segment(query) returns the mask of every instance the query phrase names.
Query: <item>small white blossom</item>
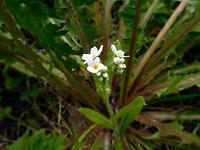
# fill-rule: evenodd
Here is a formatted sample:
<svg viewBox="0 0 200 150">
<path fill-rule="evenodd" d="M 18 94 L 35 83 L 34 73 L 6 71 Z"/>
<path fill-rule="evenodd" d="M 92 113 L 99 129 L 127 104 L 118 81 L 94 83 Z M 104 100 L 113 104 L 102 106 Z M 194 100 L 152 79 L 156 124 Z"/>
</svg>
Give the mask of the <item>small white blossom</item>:
<svg viewBox="0 0 200 150">
<path fill-rule="evenodd" d="M 116 64 L 120 64 L 121 62 L 121 58 L 119 57 L 114 57 L 113 62 Z"/>
<path fill-rule="evenodd" d="M 91 54 L 93 59 L 99 56 L 101 53 L 103 49 L 103 45 L 102 44 L 98 50 L 96 46 L 95 48 L 95 46 L 91 48 L 90 52 L 90 56 Z"/>
<path fill-rule="evenodd" d="M 127 67 L 126 66 L 125 64 L 120 64 L 119 67 L 123 69 Z"/>
<path fill-rule="evenodd" d="M 106 72 L 108 70 L 107 67 L 108 66 L 103 66 L 101 69 L 101 71 Z"/>
<path fill-rule="evenodd" d="M 101 63 L 100 62 L 100 58 L 98 57 L 97 56 L 94 60 L 90 60 L 88 63 L 88 65 L 87 70 L 92 73 L 97 73 L 104 68 L 105 68 L 103 64 Z"/>
<path fill-rule="evenodd" d="M 103 49 L 103 45 L 101 45 L 98 51 L 97 47 L 95 47 L 95 46 L 90 49 L 90 54 L 83 54 L 82 59 L 85 60 L 84 63 L 85 65 L 86 63 L 89 64 L 87 63 L 92 61 L 90 60 L 92 60 L 99 56 L 101 53 Z"/>
<path fill-rule="evenodd" d="M 92 55 L 88 54 L 83 54 L 82 59 L 85 60 L 84 63 L 85 65 L 86 63 L 89 64 L 87 63 L 93 60 Z"/>
<path fill-rule="evenodd" d="M 103 81 L 103 78 L 101 77 L 98 79 L 101 81 Z"/>
<path fill-rule="evenodd" d="M 101 76 L 101 72 L 99 72 L 98 71 L 97 76 Z"/>
<path fill-rule="evenodd" d="M 108 73 L 104 73 L 103 76 L 105 78 L 109 77 L 108 76 Z"/>
<path fill-rule="evenodd" d="M 125 52 L 121 50 L 117 50 L 115 45 L 111 45 L 111 48 L 114 54 L 118 57 L 123 57 L 121 58 L 128 57 L 130 56 L 124 56 Z"/>
<path fill-rule="evenodd" d="M 121 58 L 121 62 L 124 63 L 125 61 L 125 59 L 123 58 Z"/>
</svg>

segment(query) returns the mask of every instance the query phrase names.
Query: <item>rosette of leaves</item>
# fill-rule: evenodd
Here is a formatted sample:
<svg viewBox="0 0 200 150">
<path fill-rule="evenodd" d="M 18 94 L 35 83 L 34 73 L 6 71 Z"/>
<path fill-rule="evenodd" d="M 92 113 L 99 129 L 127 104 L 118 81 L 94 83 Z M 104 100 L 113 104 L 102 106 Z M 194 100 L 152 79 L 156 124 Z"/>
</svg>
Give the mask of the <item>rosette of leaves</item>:
<svg viewBox="0 0 200 150">
<path fill-rule="evenodd" d="M 86 129 L 82 132 L 71 137 L 67 146 L 76 149 L 82 149 L 85 145 L 92 149 L 98 149 L 100 145 L 108 145 L 112 148 L 118 146 L 109 144 L 116 143 L 118 138 L 111 133 L 114 129 L 114 121 L 119 131 L 119 136 L 122 142 L 124 149 L 148 149 L 161 148 L 162 145 L 174 147 L 180 146 L 181 148 L 186 145 L 195 148 L 200 146 L 200 140 L 198 136 L 199 124 L 194 121 L 199 120 L 199 108 L 192 105 L 195 111 L 191 111 L 186 104 L 183 110 L 181 105 L 168 109 L 164 105 L 154 106 L 152 111 L 152 103 L 159 103 L 169 95 L 179 93 L 184 90 L 195 86 L 199 86 L 199 60 L 193 61 L 189 63 L 185 61 L 184 56 L 189 53 L 192 48 L 197 47 L 200 41 L 199 32 L 199 10 L 200 2 L 196 0 L 168 1 L 163 1 L 155 0 L 149 1 L 131 0 L 122 2 L 119 9 L 113 9 L 119 4 L 117 0 L 110 1 L 106 0 L 100 1 L 63 1 L 57 0 L 52 10 L 44 1 L 35 0 L 31 1 L 22 0 L 16 1 L 8 0 L 4 0 L 0 2 L 1 31 L 0 38 L 1 51 L 5 55 L 10 57 L 2 59 L 5 64 L 9 62 L 12 66 L 25 73 L 27 70 L 37 77 L 49 82 L 53 86 L 60 90 L 73 95 L 76 99 L 89 108 L 81 108 L 80 111 L 83 114 L 91 121 Z M 107 96 L 112 96 L 111 104 L 114 115 L 110 116 L 102 103 L 102 88 L 101 83 L 96 83 L 82 69 L 77 62 L 77 55 L 89 50 L 88 48 L 95 44 L 101 43 L 102 39 L 105 47 L 108 47 L 108 43 L 119 40 L 122 48 L 129 48 L 128 53 L 130 56 L 127 62 L 127 69 L 123 75 L 112 74 L 110 77 L 112 83 L 105 85 L 112 92 Z M 111 32 L 114 27 L 112 20 L 116 17 L 118 20 L 117 25 L 117 31 Z M 178 100 L 185 98 L 189 101 L 194 94 L 179 97 Z M 189 119 L 193 125 L 189 130 L 185 124 Z M 108 48 L 104 50 L 109 60 L 110 52 Z M 176 99 L 178 95 L 173 95 L 172 99 Z M 42 49 L 44 53 L 38 52 Z M 148 104 L 142 109 L 145 103 Z"/>
</svg>

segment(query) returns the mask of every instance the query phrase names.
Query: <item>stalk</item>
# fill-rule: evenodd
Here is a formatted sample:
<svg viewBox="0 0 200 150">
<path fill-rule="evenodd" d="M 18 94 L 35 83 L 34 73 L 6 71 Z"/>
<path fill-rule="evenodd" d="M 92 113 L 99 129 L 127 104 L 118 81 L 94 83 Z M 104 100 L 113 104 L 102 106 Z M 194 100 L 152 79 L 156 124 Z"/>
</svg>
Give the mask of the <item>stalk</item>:
<svg viewBox="0 0 200 150">
<path fill-rule="evenodd" d="M 107 110 L 112 121 L 114 126 L 113 130 L 114 132 L 115 137 L 119 147 L 118 146 L 119 150 L 122 150 L 123 148 L 122 140 L 121 139 L 118 126 L 117 122 L 114 118 L 114 113 L 112 109 L 112 107 L 110 103 L 108 98 L 109 96 L 107 95 L 105 89 L 107 88 L 104 88 L 103 91 L 103 100 Z"/>
<path fill-rule="evenodd" d="M 153 67 L 156 63 L 157 64 L 160 59 L 161 59 L 163 54 L 167 52 L 167 49 L 168 51 L 171 47 L 175 45 L 177 41 L 178 41 L 183 37 L 190 32 L 193 27 L 200 21 L 200 15 L 197 16 L 185 26 L 183 30 L 178 33 L 174 38 L 165 45 L 156 53 L 155 54 L 149 61 L 148 63 L 144 68 L 145 71 L 149 68 Z"/>
<path fill-rule="evenodd" d="M 122 89 L 121 100 L 121 105 L 124 105 L 127 92 L 127 88 L 129 80 L 129 76 L 131 71 L 132 63 L 133 58 L 135 54 L 135 46 L 137 34 L 137 30 L 139 22 L 141 9 L 141 2 L 142 1 L 138 0 L 136 2 L 136 9 L 135 13 L 134 22 L 133 26 L 132 33 L 131 41 L 129 49 L 129 53 L 128 53 L 130 57 L 129 58 L 127 63 L 127 67 L 126 71 L 123 85 Z"/>
<path fill-rule="evenodd" d="M 156 67 L 152 66 L 151 68 L 148 68 L 152 70 L 148 72 L 144 72 L 146 73 L 145 74 L 147 73 L 147 75 L 143 78 L 140 80 L 139 81 L 136 87 L 137 87 L 135 91 L 137 91 L 141 89 L 148 84 L 149 84 L 149 82 L 153 79 L 154 79 L 155 76 L 163 70 L 167 68 L 171 64 L 175 61 L 176 61 L 177 57 L 178 56 L 173 56 L 172 58 L 166 61 L 161 63 L 161 64 L 154 66 Z M 191 41 L 180 48 L 181 50 L 180 54 L 179 52 L 179 58 L 181 56 L 188 50 L 193 46 L 199 43 L 200 42 L 200 38 L 198 38 Z M 161 59 L 163 55 L 160 56 L 160 57 L 155 60 L 160 59 Z"/>
<path fill-rule="evenodd" d="M 21 64 L 26 65 L 30 65 L 29 61 L 25 58 L 19 55 L 19 54 L 15 52 L 4 48 L 0 48 L 0 52 L 1 51 L 7 54 L 16 58 Z"/>
<path fill-rule="evenodd" d="M 158 4 L 159 0 L 154 0 L 153 2 L 147 11 L 142 21 L 141 22 L 141 27 L 144 29 L 146 27 L 147 23 L 149 20 L 151 16 L 156 5 Z"/>
<path fill-rule="evenodd" d="M 108 48 L 109 34 L 109 28 L 110 12 L 110 0 L 106 0 L 104 11 L 104 16 L 103 31 L 103 40 L 104 50 L 102 54 L 103 61 L 104 60 L 106 60 L 108 52 Z"/>
<path fill-rule="evenodd" d="M 183 0 L 178 6 L 173 13 L 165 25 L 162 29 L 161 31 L 156 38 L 150 47 L 147 51 L 142 59 L 138 65 L 138 66 L 135 71 L 135 75 L 133 81 L 132 80 L 132 85 L 130 89 L 131 92 L 134 88 L 134 85 L 138 77 L 139 77 L 148 61 L 157 48 L 160 44 L 169 30 L 176 20 L 186 6 L 187 4 L 187 0 Z"/>
<path fill-rule="evenodd" d="M 79 19 L 77 15 L 77 13 L 71 0 L 67 0 L 67 3 L 71 12 L 72 18 L 74 21 L 77 29 L 80 35 L 80 40 L 83 47 L 84 48 L 84 52 L 88 52 L 89 50 L 89 48 L 85 34 L 82 28 L 81 29 L 81 25 Z"/>
</svg>

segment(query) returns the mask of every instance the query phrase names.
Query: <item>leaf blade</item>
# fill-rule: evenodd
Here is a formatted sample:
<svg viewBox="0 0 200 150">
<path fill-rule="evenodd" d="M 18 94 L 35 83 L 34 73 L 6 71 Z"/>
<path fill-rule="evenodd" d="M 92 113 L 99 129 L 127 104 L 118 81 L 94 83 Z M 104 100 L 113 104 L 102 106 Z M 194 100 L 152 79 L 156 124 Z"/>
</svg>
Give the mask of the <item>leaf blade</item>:
<svg viewBox="0 0 200 150">
<path fill-rule="evenodd" d="M 134 120 L 136 116 L 140 113 L 142 109 L 145 104 L 144 98 L 141 96 L 139 96 L 135 98 L 129 105 L 130 105 L 128 109 L 124 108 L 125 109 L 121 110 L 120 115 L 117 116 L 120 116 L 122 114 L 125 116 L 123 117 L 119 126 L 119 131 L 121 136 L 123 135 L 128 127 Z"/>
<path fill-rule="evenodd" d="M 111 129 L 113 128 L 113 125 L 111 121 L 107 118 L 98 112 L 95 111 L 89 108 L 80 108 L 79 111 L 88 119 L 93 122 L 97 124 L 105 127 Z"/>
</svg>

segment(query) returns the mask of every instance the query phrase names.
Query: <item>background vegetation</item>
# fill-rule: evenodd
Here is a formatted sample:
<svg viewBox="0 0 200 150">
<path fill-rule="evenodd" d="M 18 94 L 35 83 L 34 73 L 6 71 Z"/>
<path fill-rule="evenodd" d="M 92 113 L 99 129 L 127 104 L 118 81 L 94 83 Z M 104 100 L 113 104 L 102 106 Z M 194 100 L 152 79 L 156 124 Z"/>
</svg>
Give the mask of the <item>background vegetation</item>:
<svg viewBox="0 0 200 150">
<path fill-rule="evenodd" d="M 200 96 L 200 55 L 199 51 L 200 45 L 200 4 L 199 0 L 118 0 L 27 0 L 0 0 L 0 149 L 13 150 L 56 150 L 71 149 L 76 150 L 89 149 L 93 150 L 102 149 L 134 149 L 138 150 L 155 149 L 199 149 L 200 145 L 200 108 L 199 100 Z M 126 62 L 127 67 L 123 74 L 114 71 L 109 71 L 109 78 L 106 82 L 101 82 L 87 71 L 81 59 L 82 54 L 89 53 L 91 47 L 103 44 L 104 48 L 101 58 L 107 66 L 111 70 L 112 53 L 109 45 L 114 43 L 120 49 L 124 50 L 129 57 Z"/>
</svg>

